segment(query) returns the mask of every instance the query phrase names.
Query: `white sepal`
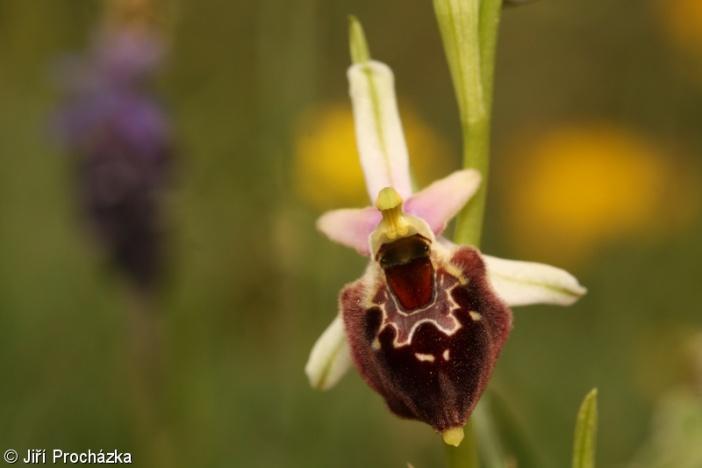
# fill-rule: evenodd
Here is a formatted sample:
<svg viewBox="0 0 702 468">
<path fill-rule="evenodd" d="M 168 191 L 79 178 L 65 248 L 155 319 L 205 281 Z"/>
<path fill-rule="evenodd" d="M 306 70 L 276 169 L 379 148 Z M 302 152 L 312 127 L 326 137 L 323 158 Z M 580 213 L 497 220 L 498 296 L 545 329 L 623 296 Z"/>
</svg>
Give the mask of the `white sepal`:
<svg viewBox="0 0 702 468">
<path fill-rule="evenodd" d="M 370 61 L 354 64 L 348 70 L 348 75 L 355 125 L 357 145 L 371 203 L 374 203 L 380 190 L 386 187 L 393 187 L 403 199 L 408 199 L 412 192 L 408 154 L 395 96 L 393 73 L 388 66 L 380 62 Z"/>
<path fill-rule="evenodd" d="M 483 255 L 482 257 L 486 264 L 488 276 L 498 296 L 511 306 L 519 306 L 542 303 L 568 306 L 572 304 L 585 294 L 586 290 L 573 275 L 562 269 L 552 266 L 540 263 L 509 260 Z"/>
<path fill-rule="evenodd" d="M 321 390 L 326 390 L 334 386 L 343 376 L 351 366 L 351 358 L 342 320 L 338 315 L 318 339 L 313 347 L 305 367 L 305 372 L 312 387 Z"/>
</svg>

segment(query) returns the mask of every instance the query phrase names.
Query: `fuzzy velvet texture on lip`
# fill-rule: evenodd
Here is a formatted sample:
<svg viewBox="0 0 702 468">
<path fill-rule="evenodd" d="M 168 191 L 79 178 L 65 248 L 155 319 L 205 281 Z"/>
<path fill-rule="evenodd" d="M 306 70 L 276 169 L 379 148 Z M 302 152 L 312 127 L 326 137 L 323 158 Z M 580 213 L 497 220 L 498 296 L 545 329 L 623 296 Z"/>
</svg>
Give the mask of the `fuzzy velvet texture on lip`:
<svg viewBox="0 0 702 468">
<path fill-rule="evenodd" d="M 436 273 L 437 292 L 433 302 L 424 308 L 412 311 L 398 311 L 396 302 L 384 281 L 370 281 L 362 279 L 349 285 L 342 291 L 340 299 L 344 322 L 354 363 L 367 383 L 384 398 L 390 409 L 399 416 L 424 421 L 439 431 L 464 425 L 482 394 L 511 327 L 511 310 L 494 293 L 487 279 L 485 266 L 478 251 L 470 247 L 457 247 L 451 251 L 447 264 L 442 264 L 439 256 L 432 256 Z"/>
</svg>

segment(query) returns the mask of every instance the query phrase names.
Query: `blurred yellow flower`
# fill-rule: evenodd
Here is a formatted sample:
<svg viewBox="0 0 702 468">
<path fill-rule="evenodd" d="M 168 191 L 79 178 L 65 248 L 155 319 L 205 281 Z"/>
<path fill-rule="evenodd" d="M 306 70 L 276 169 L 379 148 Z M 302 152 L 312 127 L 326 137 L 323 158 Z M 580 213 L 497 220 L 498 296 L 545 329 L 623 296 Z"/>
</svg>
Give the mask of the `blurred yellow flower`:
<svg viewBox="0 0 702 468">
<path fill-rule="evenodd" d="M 657 16 L 663 21 L 663 26 L 668 36 L 677 46 L 686 51 L 702 55 L 702 0 L 659 0 Z"/>
<path fill-rule="evenodd" d="M 350 104 L 344 102 L 327 104 L 307 110 L 299 117 L 295 130 L 295 148 L 293 174 L 295 191 L 305 202 L 318 209 L 327 209 L 340 206 L 356 206 L 368 203 L 364 180 L 359 161 L 356 144 L 353 117 Z M 440 136 L 411 109 L 403 108 L 401 114 L 416 183 L 420 187 L 449 173 L 458 162 L 449 144 Z"/>
<path fill-rule="evenodd" d="M 587 257 L 604 244 L 617 240 L 655 238 L 691 219 L 698 207 L 698 188 L 691 179 L 692 171 L 684 172 L 675 159 L 635 134 L 605 125 L 560 128 L 529 142 L 517 146 L 510 157 L 506 185 L 510 191 L 504 194 L 505 215 L 510 237 L 517 248 L 546 261 L 557 260 L 574 263 Z"/>
</svg>

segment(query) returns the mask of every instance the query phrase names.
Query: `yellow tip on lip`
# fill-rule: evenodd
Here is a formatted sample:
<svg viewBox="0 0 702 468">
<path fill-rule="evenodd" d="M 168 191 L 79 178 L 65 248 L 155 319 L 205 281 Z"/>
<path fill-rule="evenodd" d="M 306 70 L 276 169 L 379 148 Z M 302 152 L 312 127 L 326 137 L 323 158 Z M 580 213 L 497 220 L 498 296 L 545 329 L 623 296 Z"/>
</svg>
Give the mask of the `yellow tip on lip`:
<svg viewBox="0 0 702 468">
<path fill-rule="evenodd" d="M 442 432 L 442 436 L 443 440 L 446 444 L 451 446 L 458 447 L 461 443 L 464 437 L 464 431 L 462 427 L 453 427 L 455 428 L 450 428 Z"/>
</svg>

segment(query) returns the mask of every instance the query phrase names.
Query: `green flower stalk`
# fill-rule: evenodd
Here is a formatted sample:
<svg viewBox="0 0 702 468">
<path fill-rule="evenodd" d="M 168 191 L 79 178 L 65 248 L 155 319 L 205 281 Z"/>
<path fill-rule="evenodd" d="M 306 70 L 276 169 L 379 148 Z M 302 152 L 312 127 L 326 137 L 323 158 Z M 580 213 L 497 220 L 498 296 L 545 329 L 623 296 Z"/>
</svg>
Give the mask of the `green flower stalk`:
<svg viewBox="0 0 702 468">
<path fill-rule="evenodd" d="M 457 99 L 463 135 L 463 167 L 477 170 L 481 175 L 483 182 L 475 195 L 458 216 L 454 241 L 479 246 L 481 241 L 489 171 L 490 139 L 493 81 L 497 33 L 502 4 L 502 0 L 434 0 L 434 8 L 442 37 Z"/>
</svg>

